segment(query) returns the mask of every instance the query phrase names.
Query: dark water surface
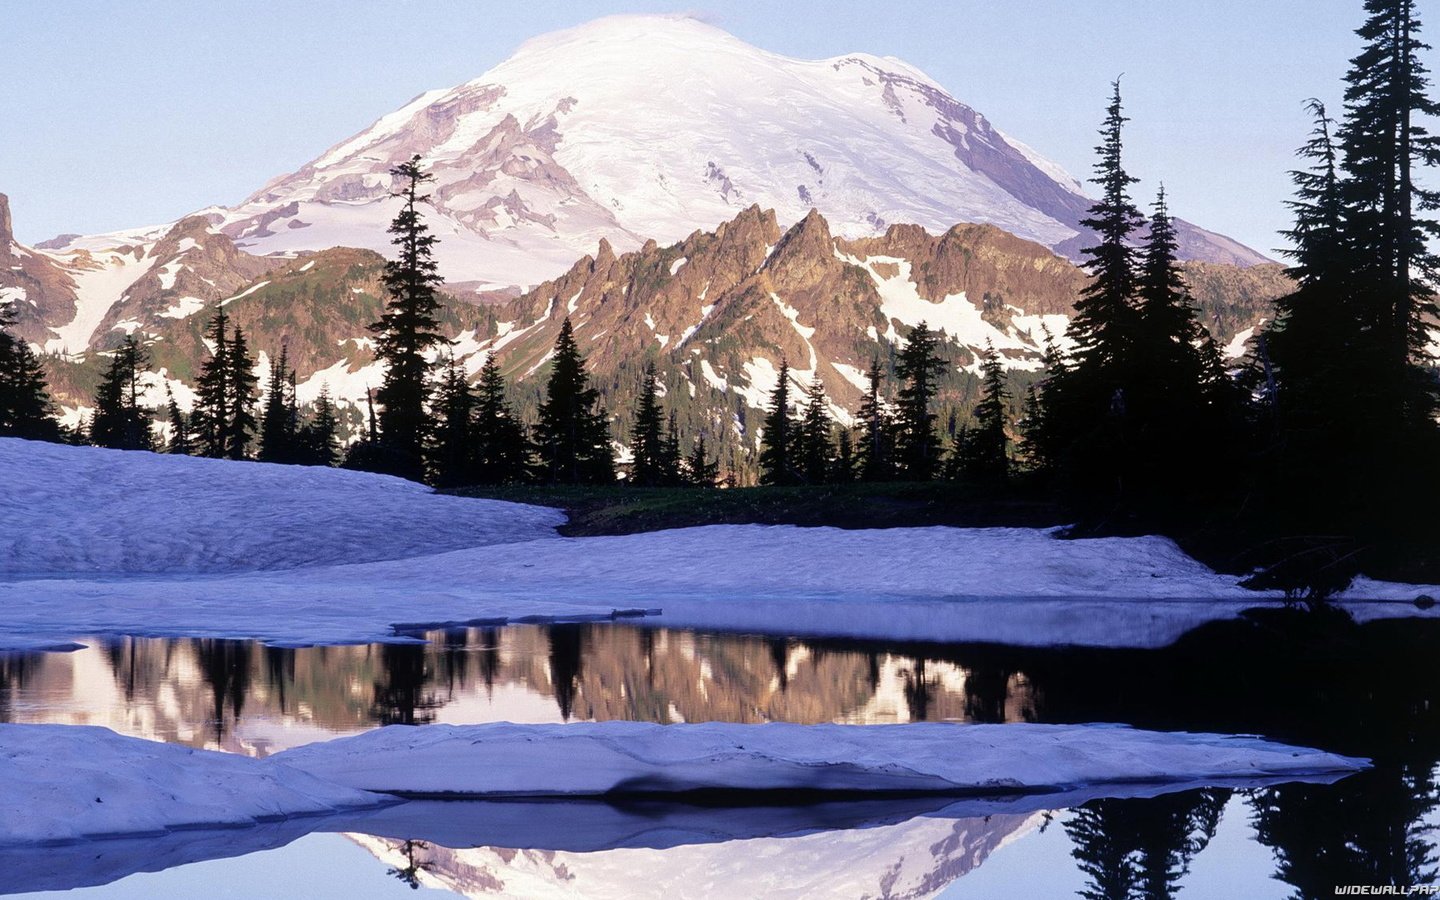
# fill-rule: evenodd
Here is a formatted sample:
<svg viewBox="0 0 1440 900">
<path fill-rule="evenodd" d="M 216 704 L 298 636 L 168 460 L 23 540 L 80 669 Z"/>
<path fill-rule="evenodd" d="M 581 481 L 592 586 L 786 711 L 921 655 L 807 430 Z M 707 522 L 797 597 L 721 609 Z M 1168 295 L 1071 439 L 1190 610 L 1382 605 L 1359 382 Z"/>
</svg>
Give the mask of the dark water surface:
<svg viewBox="0 0 1440 900">
<path fill-rule="evenodd" d="M 0 721 L 103 725 L 138 737 L 259 756 L 297 745 L 393 723 L 597 720 L 766 722 L 1121 722 L 1144 728 L 1255 734 L 1374 759 L 1374 769 L 1333 783 L 1190 789 L 1151 797 L 1037 798 L 947 808 L 844 804 L 739 810 L 560 804 L 545 808 L 476 803 L 409 805 L 369 819 L 234 831 L 209 847 L 188 836 L 0 853 L 0 888 L 74 887 L 94 896 L 387 897 L 437 890 L 474 896 L 967 897 L 1333 897 L 1337 885 L 1422 885 L 1436 879 L 1437 762 L 1440 758 L 1440 627 L 1428 622 L 1349 623 L 1273 614 L 1205 627 L 1163 651 L 1123 651 L 781 639 L 602 624 L 512 627 L 429 634 L 425 644 L 278 649 L 233 640 L 80 639 L 88 648 L 71 653 L 0 654 Z"/>
</svg>

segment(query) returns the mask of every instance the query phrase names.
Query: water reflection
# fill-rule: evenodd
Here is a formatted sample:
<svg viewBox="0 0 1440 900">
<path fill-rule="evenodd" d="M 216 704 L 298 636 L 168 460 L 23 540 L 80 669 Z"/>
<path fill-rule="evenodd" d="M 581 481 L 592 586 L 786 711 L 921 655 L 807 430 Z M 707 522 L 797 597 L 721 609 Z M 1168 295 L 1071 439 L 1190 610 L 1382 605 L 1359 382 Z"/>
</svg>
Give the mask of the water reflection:
<svg viewBox="0 0 1440 900">
<path fill-rule="evenodd" d="M 1440 630 L 1430 623 L 1330 624 L 1311 634 L 1271 616 L 1205 628 L 1164 651 L 1083 650 L 802 640 L 599 625 L 529 626 L 429 634 L 426 643 L 287 649 L 213 640 L 116 639 L 69 654 L 0 655 L 0 721 L 99 724 L 142 737 L 263 755 L 298 744 L 390 723 L 594 720 L 792 722 L 1122 722 L 1146 728 L 1256 734 L 1375 759 L 1375 769 L 1332 785 L 1291 784 L 1233 791 L 1208 787 L 1157 797 L 1052 798 L 1048 805 L 1059 825 L 1046 840 L 1062 840 L 1082 896 L 1118 900 L 1173 897 L 1190 883 L 1197 859 L 1210 857 L 1225 820 L 1266 863 L 1251 883 L 1282 882 L 1295 898 L 1331 897 L 1336 884 L 1416 885 L 1436 882 L 1437 761 L 1440 757 L 1440 679 L 1429 660 Z M 765 815 L 750 811 L 569 812 L 578 831 L 567 845 L 512 847 L 520 825 L 497 830 L 494 807 L 483 812 L 488 824 L 457 836 L 422 820 L 355 835 L 406 884 L 437 884 L 479 895 L 570 883 L 564 873 L 599 884 L 686 886 L 655 873 L 703 864 L 719 878 L 747 879 L 758 895 L 807 884 L 845 897 L 853 889 L 879 895 L 892 871 L 891 895 L 927 896 L 981 863 L 991 852 L 1043 827 L 1051 814 L 1042 808 L 959 819 L 909 814 L 860 829 L 840 814 L 806 845 L 800 838 L 745 837 L 742 829 Z M 598 814 L 623 834 L 651 833 L 645 821 L 684 837 L 673 846 L 585 846 Z M 777 864 L 755 866 L 758 839 Z M 797 860 L 805 846 L 818 855 L 813 872 Z M 781 851 L 793 878 L 777 875 Z"/>
<path fill-rule="evenodd" d="M 89 648 L 71 653 L 0 654 L 0 721 L 98 724 L 139 737 L 261 755 L 300 743 L 381 725 L 444 722 L 605 720 L 765 722 L 1029 721 L 1037 718 L 1031 684 L 1026 675 L 947 656 L 943 648 L 858 646 L 585 624 L 437 631 L 423 643 L 276 649 L 232 640 L 122 638 L 86 641 Z"/>
<path fill-rule="evenodd" d="M 1095 900 L 1128 900 L 1134 898 L 1165 900 L 1174 896 L 1194 857 L 1208 846 L 1219 825 L 1221 814 L 1230 796 L 1231 791 L 1206 789 L 1177 793 L 1149 799 L 1099 799 L 1083 806 L 1065 823 L 1065 830 L 1074 846 L 1072 854 L 1088 881 L 1083 896 Z"/>
</svg>

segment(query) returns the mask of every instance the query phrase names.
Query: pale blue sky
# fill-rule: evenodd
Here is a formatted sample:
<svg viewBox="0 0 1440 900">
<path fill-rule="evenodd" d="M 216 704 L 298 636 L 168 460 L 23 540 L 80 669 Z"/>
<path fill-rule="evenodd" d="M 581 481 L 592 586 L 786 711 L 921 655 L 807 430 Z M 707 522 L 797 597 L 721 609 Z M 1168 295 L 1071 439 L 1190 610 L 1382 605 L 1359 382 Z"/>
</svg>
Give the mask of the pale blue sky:
<svg viewBox="0 0 1440 900">
<path fill-rule="evenodd" d="M 32 243 L 62 232 L 88 233 L 169 221 L 208 204 L 234 204 L 273 176 L 291 171 L 422 91 L 470 80 L 510 54 L 525 38 L 615 12 L 694 12 L 763 49 L 814 59 L 855 51 L 898 56 L 919 67 L 1006 131 L 1082 177 L 1087 178 L 1110 79 L 1123 71 L 1129 115 L 1128 162 L 1145 200 L 1163 179 L 1176 213 L 1266 251 L 1280 245 L 1294 151 L 1309 129 L 1302 102 L 1315 95 L 1336 105 L 1362 13 L 1360 0 L 870 0 L 713 0 L 524 0 L 349 0 L 210 2 L 7 3 L 0 61 L 0 192 L 10 193 L 20 239 Z M 1440 2 L 1425 0 L 1432 38 L 1440 37 Z"/>
</svg>

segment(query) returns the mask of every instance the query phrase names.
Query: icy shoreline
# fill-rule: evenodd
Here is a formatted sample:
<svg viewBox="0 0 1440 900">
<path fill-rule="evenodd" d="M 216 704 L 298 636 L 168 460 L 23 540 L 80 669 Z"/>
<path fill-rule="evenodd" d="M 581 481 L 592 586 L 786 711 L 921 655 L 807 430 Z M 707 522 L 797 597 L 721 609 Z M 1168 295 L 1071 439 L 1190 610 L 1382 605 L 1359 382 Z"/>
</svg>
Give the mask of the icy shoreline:
<svg viewBox="0 0 1440 900">
<path fill-rule="evenodd" d="M 412 483 L 362 473 L 97 450 L 0 439 L 0 464 L 11 476 L 12 490 L 0 500 L 0 650 L 63 648 L 81 634 L 252 639 L 283 646 L 414 640 L 414 631 L 451 625 L 603 620 L 646 613 L 646 624 L 788 635 L 1044 645 L 1162 647 L 1196 627 L 1279 599 L 1243 589 L 1237 577 L 1214 573 L 1162 537 L 1062 540 L 1046 529 L 945 527 L 860 530 L 782 526 L 714 526 L 611 537 L 563 538 L 553 532 L 563 513 L 538 507 L 435 495 Z M 1405 602 L 1433 588 L 1361 581 L 1344 606 L 1359 618 L 1440 616 Z"/>
</svg>

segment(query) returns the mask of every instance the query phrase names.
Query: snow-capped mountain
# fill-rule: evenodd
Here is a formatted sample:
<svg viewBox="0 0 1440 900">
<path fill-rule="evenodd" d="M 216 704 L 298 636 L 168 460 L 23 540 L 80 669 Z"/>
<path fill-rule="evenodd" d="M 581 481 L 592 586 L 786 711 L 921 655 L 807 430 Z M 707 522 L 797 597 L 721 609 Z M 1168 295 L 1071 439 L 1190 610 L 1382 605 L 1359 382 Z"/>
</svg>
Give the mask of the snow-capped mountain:
<svg viewBox="0 0 1440 900">
<path fill-rule="evenodd" d="M 700 228 L 711 229 L 752 204 L 775 210 L 782 225 L 793 224 L 814 207 L 846 238 L 879 235 L 892 223 L 912 223 L 941 234 L 957 222 L 988 223 L 1071 256 L 1088 240 L 1077 229 L 1090 203 L 1076 180 L 1017 140 L 1011 139 L 925 74 L 897 59 L 855 54 L 823 60 L 798 60 L 760 50 L 711 25 L 683 16 L 615 16 L 533 39 L 497 67 L 464 85 L 423 94 L 289 175 L 275 179 L 235 208 L 206 210 L 240 246 L 259 254 L 353 245 L 387 252 L 386 226 L 394 211 L 389 168 L 418 154 L 435 177 L 433 226 L 439 236 L 442 271 L 449 281 L 529 286 L 555 276 L 604 238 L 622 252 L 652 239 L 669 244 Z M 1188 258 L 1247 265 L 1264 261 L 1260 255 L 1222 236 L 1182 223 L 1182 248 Z"/>
</svg>

